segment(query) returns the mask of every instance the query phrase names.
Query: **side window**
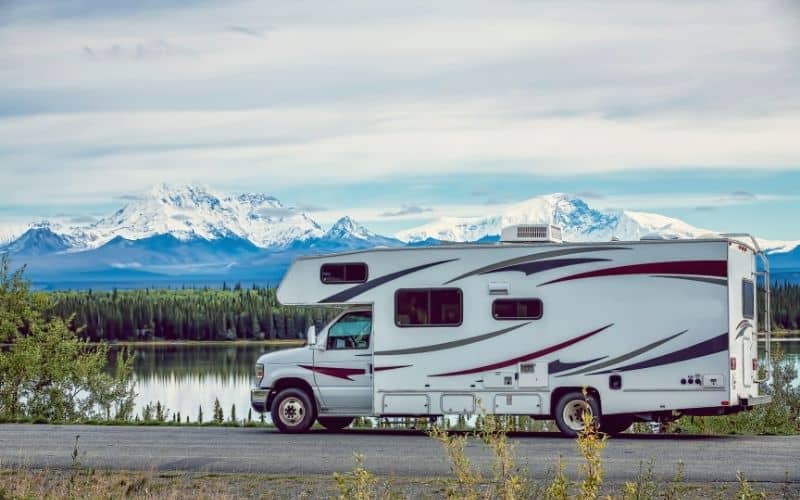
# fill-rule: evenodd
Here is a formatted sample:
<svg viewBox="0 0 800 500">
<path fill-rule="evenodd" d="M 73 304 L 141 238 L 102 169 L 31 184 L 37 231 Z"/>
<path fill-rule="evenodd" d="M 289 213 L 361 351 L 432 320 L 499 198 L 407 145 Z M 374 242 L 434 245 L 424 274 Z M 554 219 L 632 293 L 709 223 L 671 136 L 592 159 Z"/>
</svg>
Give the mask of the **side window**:
<svg viewBox="0 0 800 500">
<path fill-rule="evenodd" d="M 745 279 L 743 282 L 742 291 L 743 311 L 742 313 L 745 318 L 752 319 L 754 318 L 755 296 L 755 287 L 753 281 Z"/>
<path fill-rule="evenodd" d="M 531 319 L 536 320 L 541 319 L 543 312 L 543 305 L 541 299 L 498 299 L 493 302 L 492 307 L 492 315 L 494 319 L 501 320 L 508 320 Z"/>
<path fill-rule="evenodd" d="M 446 289 L 408 289 L 398 290 L 395 295 L 395 324 L 400 327 L 421 326 L 459 326 L 462 321 L 462 293 L 460 289 L 450 288 Z"/>
<path fill-rule="evenodd" d="M 334 324 L 328 329 L 327 344 L 327 349 L 331 350 L 348 349 L 368 349 L 371 330 L 371 312 L 367 311 L 358 311 L 345 314 Z"/>
<path fill-rule="evenodd" d="M 367 281 L 368 275 L 368 269 L 366 263 L 330 263 L 321 265 L 320 274 L 321 283 L 330 284 L 362 283 Z"/>
</svg>

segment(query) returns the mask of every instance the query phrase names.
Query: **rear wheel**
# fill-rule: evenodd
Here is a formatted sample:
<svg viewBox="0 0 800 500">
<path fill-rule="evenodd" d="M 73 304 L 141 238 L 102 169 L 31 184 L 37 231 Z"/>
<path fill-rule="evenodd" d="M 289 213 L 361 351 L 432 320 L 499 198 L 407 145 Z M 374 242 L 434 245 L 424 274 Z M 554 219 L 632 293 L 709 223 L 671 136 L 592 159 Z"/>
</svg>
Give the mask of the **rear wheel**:
<svg viewBox="0 0 800 500">
<path fill-rule="evenodd" d="M 588 413 L 593 422 L 597 422 L 600 416 L 599 405 L 597 399 L 588 393 L 585 397 L 581 392 L 574 391 L 563 395 L 558 401 L 555 407 L 554 418 L 557 425 L 562 434 L 568 437 L 576 437 L 584 428 L 584 415 Z"/>
<path fill-rule="evenodd" d="M 354 418 L 352 417 L 318 417 L 318 422 L 328 430 L 335 431 L 342 430 L 353 422 Z"/>
<path fill-rule="evenodd" d="M 625 415 L 614 415 L 612 416 L 606 416 L 602 417 L 600 425 L 600 430 L 605 433 L 613 436 L 620 434 L 626 430 L 632 425 L 634 421 L 633 417 Z"/>
<path fill-rule="evenodd" d="M 292 388 L 288 388 L 281 391 L 276 395 L 272 405 L 271 415 L 273 422 L 280 431 L 290 433 L 297 433 L 307 431 L 313 423 L 316 417 L 316 410 L 312 399 L 306 392 L 300 389 Z"/>
</svg>

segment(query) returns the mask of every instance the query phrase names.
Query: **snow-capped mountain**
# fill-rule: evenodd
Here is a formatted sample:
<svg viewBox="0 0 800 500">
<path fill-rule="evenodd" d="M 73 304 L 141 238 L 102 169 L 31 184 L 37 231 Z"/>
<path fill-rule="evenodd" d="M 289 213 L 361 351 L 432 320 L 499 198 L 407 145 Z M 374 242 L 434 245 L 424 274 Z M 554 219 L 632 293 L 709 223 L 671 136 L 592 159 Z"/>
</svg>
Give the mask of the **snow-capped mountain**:
<svg viewBox="0 0 800 500">
<path fill-rule="evenodd" d="M 552 224 L 561 227 L 566 241 L 609 241 L 613 238 L 624 240 L 637 240 L 650 233 L 657 233 L 666 237 L 695 237 L 711 231 L 696 228 L 676 219 L 642 212 L 622 211 L 602 211 L 592 208 L 579 198 L 564 194 L 553 194 L 534 198 L 513 205 L 500 214 L 468 219 L 445 217 L 420 227 L 400 232 L 395 236 L 402 241 L 413 243 L 430 239 L 465 242 L 482 240 L 499 235 L 503 227 L 516 224 Z"/>
<path fill-rule="evenodd" d="M 382 237 L 369 230 L 364 226 L 358 223 L 348 216 L 340 218 L 326 233 L 324 237 L 332 239 L 352 239 L 369 240 Z"/>
<path fill-rule="evenodd" d="M 293 243 L 293 248 L 328 252 L 353 250 L 366 248 L 403 246 L 403 242 L 393 238 L 380 235 L 371 231 L 348 216 L 345 216 L 336 221 L 328 231 L 321 238 L 311 238 Z"/>
<path fill-rule="evenodd" d="M 210 241 L 234 237 L 249 241 L 259 248 L 282 247 L 297 241 L 323 236 L 324 232 L 320 225 L 304 214 L 287 207 L 274 197 L 258 194 L 223 195 L 206 188 L 160 184 L 156 186 L 145 196 L 124 206 L 113 214 L 87 227 L 73 229 L 71 235 L 76 242 L 76 249 L 87 249 L 98 248 L 118 236 L 132 241 L 168 234 L 182 241 L 197 239 Z"/>
<path fill-rule="evenodd" d="M 562 228 L 564 239 L 568 241 L 608 241 L 615 239 L 626 241 L 636 241 L 647 235 L 657 234 L 667 238 L 691 238 L 715 234 L 712 230 L 695 227 L 680 220 L 656 214 L 643 212 L 614 210 L 603 211 L 592 208 L 584 201 L 574 196 L 559 193 L 534 198 L 515 204 L 499 214 L 476 218 L 464 218 L 444 217 L 425 225 L 400 232 L 395 235 L 399 240 L 409 243 L 438 240 L 464 242 L 496 240 L 503 227 L 516 224 L 553 224 Z M 800 245 L 800 241 L 781 241 L 759 240 L 762 247 L 771 251 L 789 252 Z"/>
<path fill-rule="evenodd" d="M 44 255 L 68 250 L 74 246 L 74 241 L 67 235 L 60 234 L 60 229 L 57 225 L 53 225 L 48 222 L 44 221 L 30 225 L 24 233 L 14 240 L 8 243 L 5 249 L 14 254 L 35 255 Z"/>
</svg>

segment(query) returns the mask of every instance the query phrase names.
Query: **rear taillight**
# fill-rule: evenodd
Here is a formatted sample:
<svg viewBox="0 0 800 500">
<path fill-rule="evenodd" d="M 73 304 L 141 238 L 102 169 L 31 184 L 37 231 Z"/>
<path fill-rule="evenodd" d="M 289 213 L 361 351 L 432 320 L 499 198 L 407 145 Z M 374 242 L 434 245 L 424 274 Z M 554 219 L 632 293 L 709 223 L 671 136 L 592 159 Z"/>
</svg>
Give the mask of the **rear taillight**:
<svg viewBox="0 0 800 500">
<path fill-rule="evenodd" d="M 730 360 L 730 370 L 734 371 L 735 370 L 736 370 L 737 365 L 737 361 L 735 357 L 731 357 Z"/>
<path fill-rule="evenodd" d="M 255 380 L 256 384 L 260 383 L 264 375 L 264 365 L 261 363 L 257 363 L 255 366 Z"/>
<path fill-rule="evenodd" d="M 753 358 L 752 361 L 752 367 L 753 371 L 757 371 L 758 369 L 758 360 L 757 358 Z"/>
</svg>

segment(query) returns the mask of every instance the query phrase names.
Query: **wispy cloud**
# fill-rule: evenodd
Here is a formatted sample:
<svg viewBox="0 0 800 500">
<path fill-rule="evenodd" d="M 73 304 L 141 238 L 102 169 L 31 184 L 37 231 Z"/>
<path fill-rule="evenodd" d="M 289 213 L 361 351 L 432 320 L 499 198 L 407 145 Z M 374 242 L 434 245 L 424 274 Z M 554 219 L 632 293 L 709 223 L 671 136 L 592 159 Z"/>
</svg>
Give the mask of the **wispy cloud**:
<svg viewBox="0 0 800 500">
<path fill-rule="evenodd" d="M 119 195 L 112 197 L 117 200 L 128 201 L 139 201 L 144 199 L 144 195 L 132 194 L 121 194 L 123 195 Z"/>
<path fill-rule="evenodd" d="M 729 198 L 734 200 L 749 201 L 754 201 L 758 198 L 756 195 L 750 192 L 740 190 L 734 192 L 730 194 Z"/>
<path fill-rule="evenodd" d="M 319 205 L 311 204 L 298 204 L 295 209 L 301 212 L 310 212 L 308 213 L 321 212 L 329 209 Z"/>
<path fill-rule="evenodd" d="M 402 206 L 399 210 L 393 211 L 387 211 L 380 214 L 384 217 L 396 217 L 401 216 L 421 214 L 432 211 L 432 208 L 420 206 L 420 205 L 407 204 Z"/>
<path fill-rule="evenodd" d="M 241 25 L 234 25 L 226 27 L 226 30 L 230 32 L 247 36 L 258 38 L 264 38 L 266 34 L 271 28 L 259 29 Z"/>
<path fill-rule="evenodd" d="M 605 197 L 603 194 L 593 191 L 583 191 L 576 193 L 576 196 L 582 199 L 587 200 L 597 200 L 602 199 Z"/>
<path fill-rule="evenodd" d="M 128 61 L 141 60 L 166 57 L 178 55 L 187 55 L 192 54 L 191 50 L 176 45 L 162 39 L 150 41 L 128 44 L 115 44 L 108 46 L 92 47 L 84 44 L 81 50 L 86 58 L 96 61 L 103 60 Z"/>
<path fill-rule="evenodd" d="M 265 207 L 257 210 L 257 214 L 267 217 L 286 217 L 292 215 L 296 213 L 293 209 L 289 208 L 281 207 Z"/>
</svg>

